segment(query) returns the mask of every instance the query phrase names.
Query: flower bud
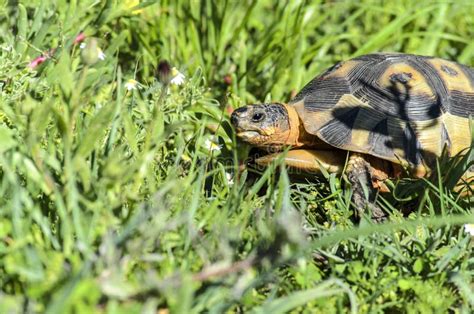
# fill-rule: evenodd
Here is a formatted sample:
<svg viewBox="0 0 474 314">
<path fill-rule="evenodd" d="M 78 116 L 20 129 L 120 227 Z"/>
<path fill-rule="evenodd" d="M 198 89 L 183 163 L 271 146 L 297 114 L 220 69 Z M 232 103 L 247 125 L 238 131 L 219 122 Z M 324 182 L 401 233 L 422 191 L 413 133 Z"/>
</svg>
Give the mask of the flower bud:
<svg viewBox="0 0 474 314">
<path fill-rule="evenodd" d="M 158 79 L 162 84 L 167 85 L 169 84 L 172 78 L 172 73 L 171 66 L 165 59 L 158 64 L 157 71 L 157 75 Z"/>
<path fill-rule="evenodd" d="M 82 60 L 85 64 L 90 66 L 94 64 L 99 60 L 99 56 L 100 48 L 99 49 L 97 39 L 94 38 L 90 39 L 82 50 L 81 55 Z"/>
</svg>

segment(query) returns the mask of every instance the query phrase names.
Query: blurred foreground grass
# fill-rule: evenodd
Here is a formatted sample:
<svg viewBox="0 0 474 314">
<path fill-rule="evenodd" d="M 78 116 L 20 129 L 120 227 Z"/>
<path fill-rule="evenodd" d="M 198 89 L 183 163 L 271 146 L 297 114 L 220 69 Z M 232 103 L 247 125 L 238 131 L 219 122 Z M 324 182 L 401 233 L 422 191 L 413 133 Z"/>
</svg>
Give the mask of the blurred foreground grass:
<svg viewBox="0 0 474 314">
<path fill-rule="evenodd" d="M 385 205 L 393 212 L 389 224 L 376 226 L 365 220 L 354 226 L 349 192 L 340 176 L 294 180 L 278 163 L 256 175 L 247 169 L 237 177 L 239 162 L 248 151 L 235 142 L 228 120 L 228 111 L 250 102 L 269 100 L 285 101 L 315 75 L 339 60 L 374 51 L 391 51 L 436 55 L 474 66 L 474 6 L 471 1 L 439 2 L 399 1 L 324 2 L 316 1 L 47 1 L 31 1 L 3 1 L 0 10 L 0 313 L 33 312 L 66 313 L 162 313 L 237 312 L 280 313 L 292 310 L 299 312 L 473 312 L 474 297 L 472 240 L 461 225 L 473 221 L 471 200 L 459 197 L 445 188 L 452 174 L 443 169 L 441 179 L 433 183 L 404 181 L 397 185 L 395 199 Z M 165 86 L 155 78 L 158 62 L 165 59 L 186 76 L 184 84 Z M 412 203 L 413 213 L 404 218 L 397 209 Z M 74 42 L 81 33 L 85 35 L 85 48 Z M 41 55 L 44 62 L 36 66 L 30 62 Z M 463 160 L 459 166 L 466 167 L 470 161 Z M 98 59 L 99 47 L 104 54 Z"/>
</svg>

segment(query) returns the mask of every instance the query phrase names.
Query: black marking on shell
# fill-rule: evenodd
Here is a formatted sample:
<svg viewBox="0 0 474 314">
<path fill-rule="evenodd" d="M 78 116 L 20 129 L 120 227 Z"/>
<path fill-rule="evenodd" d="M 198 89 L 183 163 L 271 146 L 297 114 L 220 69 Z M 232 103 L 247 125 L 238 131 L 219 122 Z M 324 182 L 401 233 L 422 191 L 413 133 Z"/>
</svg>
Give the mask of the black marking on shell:
<svg viewBox="0 0 474 314">
<path fill-rule="evenodd" d="M 462 117 L 469 118 L 469 116 L 474 116 L 474 69 L 473 69 L 461 64 L 457 64 L 460 69 L 466 76 L 470 84 L 471 92 L 463 92 L 455 90 L 450 91 L 450 100 L 452 101 L 449 112 L 454 115 Z"/>
<path fill-rule="evenodd" d="M 348 80 L 350 81 L 352 89 L 355 91 L 361 87 L 361 85 L 368 84 L 373 85 L 376 81 L 386 70 L 390 62 L 383 61 L 379 61 L 369 60 L 368 61 L 359 63 L 348 75 Z"/>
<path fill-rule="evenodd" d="M 474 113 L 474 70 L 466 66 L 456 63 L 457 66 L 461 68 L 461 69 L 469 80 L 472 91 L 468 92 L 456 90 L 449 90 L 443 80 L 437 75 L 431 75 L 431 73 L 427 74 L 434 81 L 440 81 L 441 85 L 442 83 L 444 87 L 437 90 L 439 94 L 444 96 L 444 97 L 441 103 L 441 107 L 443 112 L 448 112 L 456 116 L 467 118 Z M 459 73 L 452 68 L 448 67 L 458 75 Z M 427 63 L 427 69 L 433 68 Z M 447 68 L 447 66 L 443 65 L 442 70 L 447 73 L 443 68 L 443 67 Z"/>
<path fill-rule="evenodd" d="M 343 147 L 349 143 L 351 139 L 351 135 L 353 127 L 355 121 L 358 113 L 360 109 L 359 107 L 349 107 L 351 108 L 346 108 L 337 113 L 333 120 L 324 125 L 319 131 L 320 134 L 323 139 L 332 145 L 336 147 Z"/>
<path fill-rule="evenodd" d="M 390 134 L 389 136 L 387 118 L 378 123 L 371 131 L 369 135 L 369 143 L 371 147 L 371 152 L 379 156 L 386 156 L 391 158 L 394 155 L 393 150 L 392 140 Z"/>
<path fill-rule="evenodd" d="M 401 73 L 395 73 L 390 76 L 390 80 L 392 83 L 396 83 L 398 82 L 403 84 L 407 84 L 409 80 L 411 80 L 413 75 L 412 74 L 412 73 L 403 72 Z"/>
<path fill-rule="evenodd" d="M 376 66 L 369 75 L 364 76 L 353 82 L 359 88 L 355 88 L 354 95 L 361 99 L 365 99 L 374 109 L 383 113 L 388 116 L 398 117 L 406 121 L 412 121 L 429 120 L 440 116 L 439 99 L 434 95 L 421 94 L 413 92 L 407 82 L 412 76 L 405 73 L 397 73 L 391 76 L 391 84 L 388 86 L 382 86 L 377 83 L 372 83 L 373 81 L 377 82 L 391 64 L 391 62 L 385 62 Z M 395 82 L 405 82 L 401 86 Z"/>
<path fill-rule="evenodd" d="M 422 74 L 426 81 L 430 86 L 432 91 L 434 92 L 437 99 L 437 103 L 440 108 L 439 112 L 442 113 L 449 112 L 448 91 L 446 86 L 442 79 L 439 75 L 437 70 L 429 63 L 427 62 L 425 57 L 417 56 L 414 62 L 409 63 L 418 70 Z M 428 117 L 435 118 L 437 116 L 430 116 L 428 111 Z"/>
<path fill-rule="evenodd" d="M 458 64 L 458 65 L 462 70 L 467 77 L 468 77 L 470 84 L 474 92 L 474 69 L 461 64 Z"/>
<path fill-rule="evenodd" d="M 441 65 L 441 70 L 451 76 L 457 76 L 458 72 L 454 69 L 450 67 L 445 65 Z"/>
<path fill-rule="evenodd" d="M 328 76 L 330 74 L 334 72 L 343 66 L 343 62 L 339 62 L 329 68 L 324 72 L 323 73 L 320 77 L 320 78 L 324 78 Z"/>
<path fill-rule="evenodd" d="M 454 115 L 460 117 L 469 118 L 470 115 L 474 115 L 474 105 L 467 105 L 470 103 L 472 104 L 474 101 L 474 93 L 467 93 L 455 90 L 451 90 L 448 97 L 449 105 L 449 112 Z"/>
<path fill-rule="evenodd" d="M 305 109 L 309 111 L 327 110 L 333 107 L 338 101 L 342 95 L 351 93 L 349 82 L 344 78 L 332 77 L 324 79 L 318 77 L 307 84 L 295 97 L 291 102 L 292 104 L 305 98 Z"/>
</svg>

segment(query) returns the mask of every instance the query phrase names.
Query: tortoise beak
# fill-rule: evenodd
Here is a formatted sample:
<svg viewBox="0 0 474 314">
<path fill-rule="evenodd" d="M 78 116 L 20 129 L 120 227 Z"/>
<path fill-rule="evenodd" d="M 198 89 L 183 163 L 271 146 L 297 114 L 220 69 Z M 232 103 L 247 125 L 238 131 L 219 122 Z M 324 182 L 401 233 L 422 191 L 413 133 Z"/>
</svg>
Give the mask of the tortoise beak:
<svg viewBox="0 0 474 314">
<path fill-rule="evenodd" d="M 230 120 L 236 131 L 236 135 L 242 140 L 249 142 L 256 138 L 261 136 L 259 130 L 256 130 L 248 124 L 249 115 L 251 114 L 251 109 L 250 111 L 246 105 L 246 107 L 242 107 L 235 110 L 231 115 Z"/>
</svg>

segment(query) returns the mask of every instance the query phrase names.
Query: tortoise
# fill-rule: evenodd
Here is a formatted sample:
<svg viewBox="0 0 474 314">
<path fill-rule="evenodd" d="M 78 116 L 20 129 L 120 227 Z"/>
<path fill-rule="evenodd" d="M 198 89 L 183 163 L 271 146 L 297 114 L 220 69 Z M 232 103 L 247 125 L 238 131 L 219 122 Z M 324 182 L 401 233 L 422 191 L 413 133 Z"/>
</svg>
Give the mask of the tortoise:
<svg viewBox="0 0 474 314">
<path fill-rule="evenodd" d="M 417 178 L 429 175 L 436 159 L 444 154 L 452 156 L 465 154 L 471 146 L 470 116 L 474 116 L 474 68 L 440 58 L 398 53 L 375 53 L 361 56 L 336 64 L 311 81 L 288 103 L 274 103 L 250 105 L 236 109 L 231 116 L 231 121 L 240 140 L 273 153 L 257 159 L 256 163 L 265 165 L 274 160 L 285 147 L 291 147 L 284 158 L 285 165 L 308 172 L 342 172 L 345 166 L 347 178 L 353 189 L 352 200 L 359 214 L 369 207 L 375 220 L 384 219 L 385 213 L 375 205 L 375 196 L 378 191 L 388 191 L 385 180 L 402 175 L 404 169 Z M 472 166 L 465 175 L 470 176 L 474 170 Z"/>
</svg>

